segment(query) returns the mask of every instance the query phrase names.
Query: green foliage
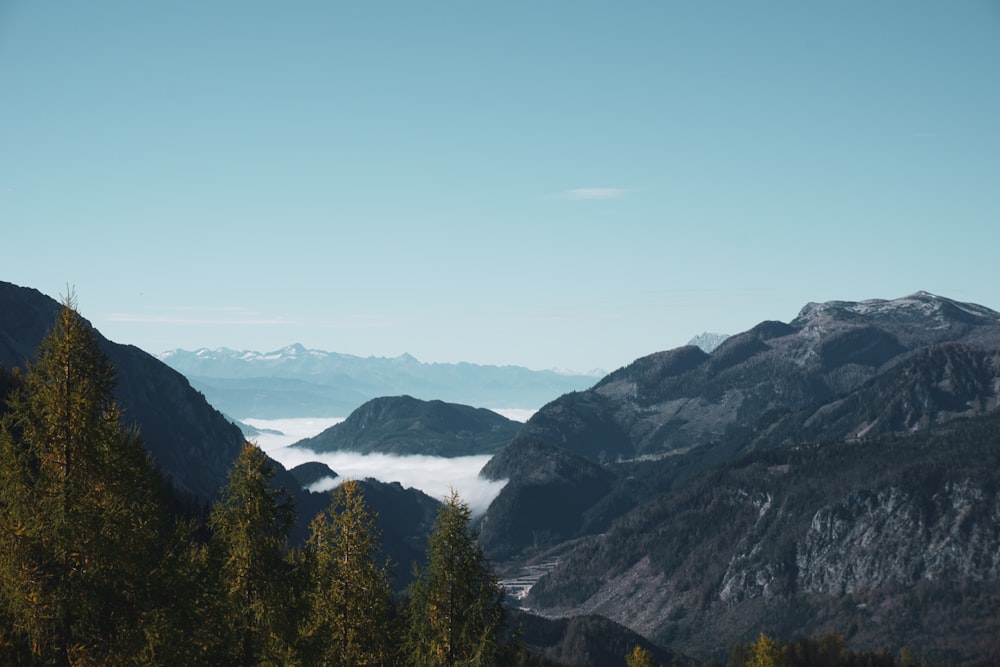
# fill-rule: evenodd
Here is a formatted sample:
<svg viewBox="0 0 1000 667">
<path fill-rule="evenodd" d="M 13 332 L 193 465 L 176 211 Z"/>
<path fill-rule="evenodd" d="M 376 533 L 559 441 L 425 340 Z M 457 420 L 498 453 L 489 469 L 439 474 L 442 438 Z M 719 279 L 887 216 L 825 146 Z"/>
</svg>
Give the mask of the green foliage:
<svg viewBox="0 0 1000 667">
<path fill-rule="evenodd" d="M 303 651 L 309 664 L 334 666 L 387 664 L 390 653 L 390 627 L 389 608 L 391 589 L 387 565 L 378 565 L 380 534 L 375 522 L 376 516 L 365 503 L 361 486 L 355 481 L 346 481 L 336 489 L 330 508 L 313 519 L 309 540 L 304 550 L 305 589 L 305 617 L 301 628 Z"/>
<path fill-rule="evenodd" d="M 833 633 L 796 639 L 784 643 L 761 632 L 757 641 L 746 644 L 738 643 L 733 647 L 729 667 L 902 667 L 919 665 L 929 667 L 930 663 L 917 660 L 909 649 L 903 648 L 898 659 L 883 650 L 871 652 L 856 652 L 848 650 L 843 636 Z"/>
<path fill-rule="evenodd" d="M 291 567 L 286 558 L 287 537 L 294 518 L 294 511 L 284 492 L 269 487 L 274 471 L 267 456 L 255 445 L 247 443 L 236 460 L 219 503 L 213 509 L 208 522 L 213 534 L 211 557 L 216 558 L 223 599 L 220 617 L 227 635 L 231 638 L 230 657 L 238 664 L 280 664 L 292 641 L 288 605 L 294 600 L 288 593 L 292 586 Z"/>
<path fill-rule="evenodd" d="M 30 647 L 31 654 L 45 663 L 62 664 L 94 661 L 108 664 L 129 663 L 142 652 L 145 639 L 140 625 L 149 612 L 155 580 L 147 575 L 157 570 L 162 520 L 157 497 L 158 478 L 135 432 L 120 425 L 121 413 L 113 399 L 114 371 L 100 349 L 91 329 L 76 312 L 72 299 L 67 299 L 53 330 L 43 341 L 20 386 L 12 391 L 0 430 L 0 587 L 4 611 L 12 621 L 9 636 Z"/>
<path fill-rule="evenodd" d="M 631 652 L 625 656 L 625 661 L 626 667 L 653 667 L 653 657 L 651 652 L 638 645 L 636 645 Z"/>
<path fill-rule="evenodd" d="M 749 648 L 749 655 L 746 663 L 746 667 L 786 667 L 786 662 L 780 644 L 766 634 L 761 633 L 757 641 L 751 644 Z"/>
<path fill-rule="evenodd" d="M 410 598 L 407 611 L 408 627 L 405 650 L 411 664 L 422 666 L 453 665 L 484 666 L 501 664 L 510 657 L 503 640 L 505 613 L 503 602 L 504 592 L 475 538 L 469 531 L 470 509 L 454 491 L 442 506 L 428 543 L 427 564 L 417 575 L 410 589 Z"/>
<path fill-rule="evenodd" d="M 311 539 L 300 553 L 286 545 L 295 512 L 284 491 L 273 488 L 274 468 L 259 447 L 246 443 L 232 466 L 228 481 L 205 523 L 196 511 L 169 521 L 164 508 L 186 512 L 159 477 L 136 432 L 121 426 L 121 414 L 113 398 L 114 374 L 93 333 L 69 300 L 26 374 L 0 372 L 0 397 L 5 401 L 0 422 L 0 665 L 382 665 L 395 663 L 393 635 L 402 636 L 400 615 L 392 616 L 387 564 L 379 565 L 381 535 L 356 483 L 346 482 L 337 491 L 331 508 L 313 520 Z M 428 566 L 416 587 L 410 618 L 429 620 L 418 636 L 429 640 L 413 653 L 416 664 L 546 664 L 503 640 L 503 592 L 468 528 L 469 508 L 454 495 L 442 508 L 428 554 Z"/>
</svg>

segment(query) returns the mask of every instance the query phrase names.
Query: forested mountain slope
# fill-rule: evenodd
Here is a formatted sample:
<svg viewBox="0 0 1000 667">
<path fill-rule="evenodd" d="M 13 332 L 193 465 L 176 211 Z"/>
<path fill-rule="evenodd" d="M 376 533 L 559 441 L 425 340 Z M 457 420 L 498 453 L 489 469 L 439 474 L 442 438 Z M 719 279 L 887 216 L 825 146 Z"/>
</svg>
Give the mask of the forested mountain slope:
<svg viewBox="0 0 1000 667">
<path fill-rule="evenodd" d="M 239 430 L 208 403 L 200 393 L 194 390 L 182 375 L 135 347 L 111 342 L 96 332 L 100 347 L 115 368 L 117 381 L 115 396 L 124 413 L 125 423 L 139 425 L 144 444 L 163 473 L 177 490 L 195 496 L 203 501 L 216 497 L 243 443 L 243 437 Z M 50 331 L 61 304 L 33 289 L 0 282 L 0 364 L 8 369 L 23 367 L 33 359 L 39 343 Z"/>
</svg>

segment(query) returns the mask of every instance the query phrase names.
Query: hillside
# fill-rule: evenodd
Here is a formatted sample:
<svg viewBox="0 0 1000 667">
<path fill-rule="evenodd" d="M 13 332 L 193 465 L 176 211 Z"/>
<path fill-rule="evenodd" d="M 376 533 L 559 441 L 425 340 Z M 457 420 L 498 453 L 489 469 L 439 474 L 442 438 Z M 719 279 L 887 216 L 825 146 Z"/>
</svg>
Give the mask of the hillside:
<svg viewBox="0 0 1000 667">
<path fill-rule="evenodd" d="M 123 409 L 125 421 L 140 426 L 144 444 L 164 474 L 177 490 L 204 500 L 215 497 L 243 443 L 243 437 L 239 430 L 208 403 L 202 395 L 192 388 L 183 376 L 134 346 L 122 345 L 108 340 L 96 332 L 99 344 L 116 370 L 117 384 L 114 396 Z M 9 369 L 16 367 L 24 368 L 32 359 L 38 345 L 51 329 L 61 304 L 33 289 L 0 282 L 0 364 Z"/>
<path fill-rule="evenodd" d="M 899 300 L 808 304 L 792 323 L 765 322 L 724 342 L 710 354 L 692 345 L 647 356 L 604 378 L 591 389 L 562 396 L 540 409 L 509 446 L 482 470 L 485 478 L 510 480 L 481 520 L 482 539 L 487 552 L 508 565 L 557 561 L 559 565 L 532 589 L 524 604 L 547 615 L 598 613 L 700 659 L 718 656 L 711 651 L 764 630 L 791 636 L 831 630 L 846 633 L 855 648 L 919 646 L 947 663 L 974 663 L 977 656 L 999 654 L 989 613 L 1000 589 L 997 481 L 1000 378 L 1000 313 L 920 292 Z"/>
<path fill-rule="evenodd" d="M 658 479 L 652 480 L 653 490 L 664 490 L 697 472 L 731 460 L 741 452 L 808 439 L 833 439 L 864 434 L 906 432 L 957 418 L 989 413 L 997 407 L 997 352 L 1000 348 L 1000 313 L 921 292 L 894 301 L 875 300 L 857 303 L 808 304 L 792 323 L 764 322 L 744 333 L 730 337 L 710 354 L 695 346 L 687 346 L 646 356 L 600 380 L 589 390 L 567 394 L 545 405 L 525 424 L 507 455 L 492 462 L 482 473 L 488 478 L 517 480 L 516 472 L 503 462 L 533 456 L 531 443 L 542 442 L 601 465 L 658 460 Z M 619 492 L 618 505 L 639 501 L 645 488 Z M 524 537 L 504 534 L 490 539 L 498 545 L 524 541 Z M 497 499 L 502 506 L 514 504 L 502 496 L 518 492 L 513 483 Z"/>
<path fill-rule="evenodd" d="M 845 633 L 852 646 L 869 649 L 910 647 L 945 664 L 974 664 L 985 655 L 1000 657 L 1000 637 L 994 612 L 1000 591 L 1000 417 L 995 415 L 970 421 L 958 421 L 911 435 L 786 447 L 755 453 L 695 478 L 676 491 L 660 495 L 617 520 L 605 534 L 582 540 L 560 556 L 558 566 L 532 589 L 524 604 L 547 615 L 592 613 L 607 616 L 655 640 L 704 659 L 714 655 L 720 645 L 751 639 L 763 631 L 789 638 L 833 631 Z"/>
<path fill-rule="evenodd" d="M 1000 314 L 978 306 L 959 303 L 923 292 L 902 299 L 851 303 L 808 304 L 791 323 L 765 322 L 742 334 L 729 338 L 710 354 L 692 346 L 649 355 L 605 377 L 582 396 L 553 401 L 524 427 L 525 436 L 557 430 L 565 447 L 593 460 L 656 455 L 732 440 L 742 441 L 783 412 L 795 411 L 846 395 L 889 370 L 912 352 L 940 344 L 965 344 L 975 349 L 1000 350 Z M 578 421 L 564 419 L 560 413 L 572 414 L 577 402 L 586 401 L 584 409 L 590 422 L 600 421 L 601 431 L 579 427 Z"/>
<path fill-rule="evenodd" d="M 346 420 L 331 427 L 316 436 L 299 441 L 294 446 L 320 452 L 344 451 L 401 455 L 420 455 L 449 457 L 493 454 L 499 451 L 519 432 L 522 425 L 489 410 L 435 400 L 425 401 L 408 396 L 374 398 L 352 412 Z"/>
<path fill-rule="evenodd" d="M 605 667 L 609 665 L 625 665 L 624 656 L 637 645 L 649 651 L 656 665 L 668 665 L 680 667 L 693 667 L 699 663 L 687 656 L 655 644 L 631 630 L 606 618 L 595 615 L 581 616 L 568 619 L 548 619 L 518 611 L 514 618 L 524 644 L 534 653 L 542 656 L 553 664 L 577 667 Z"/>
</svg>

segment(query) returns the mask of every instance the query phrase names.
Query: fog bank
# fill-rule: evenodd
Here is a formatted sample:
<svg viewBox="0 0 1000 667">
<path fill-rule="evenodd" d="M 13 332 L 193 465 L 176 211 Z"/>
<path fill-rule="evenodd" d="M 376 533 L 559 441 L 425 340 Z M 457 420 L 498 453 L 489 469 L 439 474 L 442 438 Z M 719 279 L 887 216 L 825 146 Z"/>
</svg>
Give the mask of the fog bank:
<svg viewBox="0 0 1000 667">
<path fill-rule="evenodd" d="M 282 433 L 264 433 L 252 438 L 268 455 L 289 469 L 306 462 L 315 461 L 325 463 L 341 477 L 321 480 L 309 488 L 313 491 L 327 491 L 344 479 L 362 479 L 370 477 L 386 483 L 398 482 L 405 487 L 417 488 L 435 499 L 444 499 L 454 488 L 475 516 L 482 514 L 506 483 L 481 479 L 477 474 L 492 456 L 486 455 L 450 458 L 430 456 L 394 456 L 383 454 L 362 454 L 350 452 L 320 453 L 305 449 L 289 447 L 292 443 L 317 434 L 343 419 L 291 419 L 273 420 L 249 419 L 241 420 L 261 430 L 274 430 Z"/>
</svg>

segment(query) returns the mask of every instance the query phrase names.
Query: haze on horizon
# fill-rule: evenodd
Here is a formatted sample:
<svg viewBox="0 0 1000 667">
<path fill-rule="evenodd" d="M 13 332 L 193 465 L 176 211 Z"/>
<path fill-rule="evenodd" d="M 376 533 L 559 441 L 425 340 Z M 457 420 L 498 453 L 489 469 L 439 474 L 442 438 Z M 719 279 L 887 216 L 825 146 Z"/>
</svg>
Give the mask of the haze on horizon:
<svg viewBox="0 0 1000 667">
<path fill-rule="evenodd" d="M 921 290 L 998 309 L 995 250 L 1000 244 L 1000 85 L 1000 5 L 989 0 L 804 3 L 791 1 L 692 3 L 578 1 L 479 3 L 220 3 L 38 2 L 14 0 L 0 4 L 0 216 L 5 251 L 2 279 L 58 297 L 73 288 L 82 314 L 110 338 L 151 352 L 220 347 L 268 352 L 291 344 L 365 357 L 413 354 L 418 360 L 610 371 L 649 353 L 678 346 L 705 331 L 737 334 L 764 320 L 790 321 L 808 301 L 892 299 Z"/>
</svg>

